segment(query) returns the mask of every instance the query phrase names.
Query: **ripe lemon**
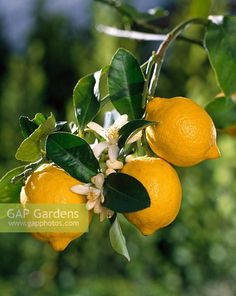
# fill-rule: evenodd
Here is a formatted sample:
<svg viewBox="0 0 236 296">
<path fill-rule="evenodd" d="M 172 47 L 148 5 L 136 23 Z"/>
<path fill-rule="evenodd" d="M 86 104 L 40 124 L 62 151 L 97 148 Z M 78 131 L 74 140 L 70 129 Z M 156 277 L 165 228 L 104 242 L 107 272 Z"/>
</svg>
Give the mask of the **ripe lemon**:
<svg viewBox="0 0 236 296">
<path fill-rule="evenodd" d="M 84 196 L 73 193 L 70 189 L 71 187 L 80 183 L 80 182 L 69 175 L 63 170 L 52 164 L 44 164 L 39 167 L 36 171 L 31 174 L 21 192 L 21 202 L 24 206 L 28 203 L 37 204 L 76 204 L 85 203 L 86 199 Z M 49 242 L 55 251 L 60 251 L 64 250 L 71 241 L 77 238 L 83 234 L 79 232 L 43 232 L 39 233 L 32 233 L 37 239 Z"/>
<path fill-rule="evenodd" d="M 168 163 L 160 158 L 146 157 L 138 157 L 125 164 L 122 170 L 123 173 L 133 176 L 143 184 L 149 195 L 151 203 L 149 208 L 138 211 L 124 214 L 128 221 L 135 225 L 144 235 L 149 235 L 155 232 L 155 231 L 168 225 L 176 218 L 180 208 L 182 196 L 182 190 L 179 178 L 173 167 Z"/>
<path fill-rule="evenodd" d="M 195 165 L 206 159 L 214 159 L 219 157 L 220 153 L 216 144 L 216 130 L 213 121 L 204 109 L 188 98 L 178 97 L 169 99 L 163 98 L 155 98 L 148 103 L 146 109 L 146 119 L 152 121 L 156 121 L 159 123 L 154 126 L 149 126 L 146 130 L 146 138 L 152 150 L 160 157 L 175 165 L 185 167 Z"/>
</svg>

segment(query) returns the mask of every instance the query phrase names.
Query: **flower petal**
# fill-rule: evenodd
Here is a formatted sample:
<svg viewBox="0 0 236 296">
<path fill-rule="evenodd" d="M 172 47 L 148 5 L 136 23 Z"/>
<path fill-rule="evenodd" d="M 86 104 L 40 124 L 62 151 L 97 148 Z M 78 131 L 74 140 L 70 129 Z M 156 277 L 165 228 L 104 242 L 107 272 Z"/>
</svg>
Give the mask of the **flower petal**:
<svg viewBox="0 0 236 296">
<path fill-rule="evenodd" d="M 127 144 L 130 144 L 135 142 L 139 140 L 140 138 L 141 140 L 142 135 L 142 131 L 140 131 L 136 133 L 135 132 L 134 136 L 131 137 L 127 142 Z"/>
<path fill-rule="evenodd" d="M 102 208 L 99 198 L 98 201 L 97 199 L 93 209 L 94 213 L 98 214 L 101 213 L 102 209 Z"/>
<path fill-rule="evenodd" d="M 99 197 L 101 192 L 100 191 L 100 190 L 96 188 L 90 187 L 90 191 L 88 195 L 87 194 L 87 199 L 90 200 L 95 200 Z"/>
<path fill-rule="evenodd" d="M 101 203 L 104 203 L 105 198 L 102 192 L 101 191 L 100 199 Z"/>
<path fill-rule="evenodd" d="M 106 162 L 107 167 L 113 169 L 113 170 L 120 169 L 123 167 L 123 163 L 122 162 L 117 160 L 113 162 L 112 162 L 109 158 Z"/>
<path fill-rule="evenodd" d="M 94 122 L 91 122 L 87 124 L 87 127 L 94 131 L 98 134 L 105 139 L 106 139 L 105 133 L 105 129 L 101 126 L 98 124 Z"/>
<path fill-rule="evenodd" d="M 100 222 L 104 221 L 104 220 L 107 216 L 107 215 L 106 211 L 102 209 L 101 213 L 100 214 Z"/>
<path fill-rule="evenodd" d="M 104 150 L 109 146 L 109 143 L 105 141 L 103 142 L 101 142 L 93 147 L 93 152 L 96 158 L 100 158 L 99 157 Z"/>
<path fill-rule="evenodd" d="M 72 191 L 72 192 L 83 195 L 87 195 L 89 193 L 90 189 L 90 187 L 86 185 L 79 185 L 81 184 L 73 186 L 69 189 Z"/>
<path fill-rule="evenodd" d="M 117 173 L 116 172 L 114 169 L 108 168 L 105 172 L 106 176 L 107 176 L 113 173 Z"/>
<path fill-rule="evenodd" d="M 93 200 L 95 201 L 89 201 L 86 203 L 86 207 L 88 211 L 89 211 L 94 208 L 95 204 L 96 204 L 97 200 Z"/>
<path fill-rule="evenodd" d="M 122 115 L 116 119 L 113 125 L 115 127 L 120 128 L 125 125 L 128 121 L 128 115 L 126 114 L 124 114 Z"/>
<path fill-rule="evenodd" d="M 91 178 L 91 182 L 95 185 L 96 188 L 101 189 L 103 187 L 104 181 L 104 175 L 101 173 L 100 173 L 95 176 Z"/>
<path fill-rule="evenodd" d="M 104 122 L 104 129 L 108 129 L 112 124 L 113 119 L 112 112 L 108 111 L 106 113 L 105 111 Z"/>
<path fill-rule="evenodd" d="M 108 152 L 109 159 L 113 162 L 117 160 L 118 155 L 119 151 L 119 147 L 115 144 L 111 144 L 113 145 L 109 145 Z"/>
<path fill-rule="evenodd" d="M 131 155 L 127 155 L 125 159 L 125 162 L 129 162 L 135 159 L 137 157 L 133 154 L 129 154 Z"/>
</svg>

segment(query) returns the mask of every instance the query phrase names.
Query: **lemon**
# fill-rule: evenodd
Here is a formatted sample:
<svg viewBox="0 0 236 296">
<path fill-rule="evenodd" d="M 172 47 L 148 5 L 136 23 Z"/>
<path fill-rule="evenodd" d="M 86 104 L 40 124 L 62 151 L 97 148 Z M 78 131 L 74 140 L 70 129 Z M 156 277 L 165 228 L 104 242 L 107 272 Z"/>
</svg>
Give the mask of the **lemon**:
<svg viewBox="0 0 236 296">
<path fill-rule="evenodd" d="M 21 202 L 24 206 L 28 203 L 37 204 L 75 204 L 86 203 L 86 200 L 85 196 L 76 194 L 71 191 L 70 188 L 75 185 L 79 184 L 80 182 L 69 175 L 65 171 L 58 167 L 53 164 L 45 164 L 42 165 L 28 177 L 25 185 L 22 189 L 21 194 Z M 55 251 L 61 251 L 65 249 L 72 240 L 81 236 L 84 233 L 76 232 L 43 232 L 39 233 L 32 233 L 36 238 L 40 240 L 49 242 Z"/>
<path fill-rule="evenodd" d="M 188 98 L 180 97 L 175 97 L 170 99 L 162 98 L 155 98 L 148 103 L 146 109 L 146 119 L 152 121 L 158 122 L 157 125 L 149 126 L 146 130 L 146 138 L 152 150 L 160 157 L 175 165 L 185 167 L 195 165 L 207 159 L 215 159 L 221 156 L 216 143 L 216 130 L 213 122 L 211 118 L 203 108 Z"/>
<path fill-rule="evenodd" d="M 179 211 L 181 205 L 182 193 L 181 183 L 177 174 L 173 167 L 168 163 L 160 158 L 146 157 L 138 157 L 125 164 L 122 170 L 123 173 L 133 176 L 143 184 L 149 195 L 151 203 L 150 202 L 150 207 L 139 211 L 124 214 L 128 221 L 134 225 L 145 235 L 149 235 L 162 228 L 170 224 L 176 217 Z"/>
</svg>

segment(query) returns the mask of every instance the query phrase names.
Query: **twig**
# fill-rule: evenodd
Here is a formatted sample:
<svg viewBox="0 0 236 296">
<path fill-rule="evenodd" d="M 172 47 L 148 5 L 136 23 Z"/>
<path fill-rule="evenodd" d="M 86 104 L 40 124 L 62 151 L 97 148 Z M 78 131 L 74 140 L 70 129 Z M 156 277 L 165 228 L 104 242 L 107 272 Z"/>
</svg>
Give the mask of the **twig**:
<svg viewBox="0 0 236 296">
<path fill-rule="evenodd" d="M 154 64 L 155 64 L 156 60 L 156 52 L 153 52 L 152 55 L 147 62 L 147 64 L 145 70 L 145 80 L 144 89 L 142 97 L 142 107 L 144 108 L 146 104 L 146 102 L 149 97 L 149 85 L 152 73 L 152 69 Z"/>
<path fill-rule="evenodd" d="M 96 29 L 100 32 L 105 33 L 105 34 L 117 37 L 133 39 L 139 40 L 150 41 L 164 41 L 167 35 L 163 34 L 159 34 L 147 33 L 135 31 L 130 31 L 118 29 L 110 26 L 106 26 L 101 24 L 96 27 Z"/>
<path fill-rule="evenodd" d="M 146 21 L 134 18 L 131 13 L 123 8 L 122 5 L 120 5 L 119 1 L 111 0 L 94 0 L 95 2 L 99 2 L 109 6 L 117 10 L 120 14 L 129 18 L 136 24 L 154 32 L 159 33 L 156 31 L 159 31 L 157 27 L 155 26 L 146 22 Z"/>
<path fill-rule="evenodd" d="M 148 41 L 164 41 L 166 36 L 168 36 L 166 34 L 162 34 L 150 33 L 136 31 L 124 30 L 118 29 L 113 27 L 100 24 L 96 27 L 97 31 L 98 31 L 114 37 L 126 38 L 130 39 Z M 202 47 L 204 43 L 200 40 L 195 39 L 184 36 L 178 36 L 177 39 L 180 40 L 192 43 L 198 45 Z"/>
<path fill-rule="evenodd" d="M 160 71 L 167 51 L 170 46 L 175 39 L 190 25 L 192 24 L 196 24 L 205 26 L 208 24 L 208 20 L 197 18 L 193 19 L 191 19 L 186 21 L 182 23 L 171 31 L 166 37 L 166 38 L 161 44 L 158 49 L 156 53 L 156 59 L 152 77 L 149 88 L 149 95 L 150 97 L 154 96 L 159 78 Z"/>
</svg>

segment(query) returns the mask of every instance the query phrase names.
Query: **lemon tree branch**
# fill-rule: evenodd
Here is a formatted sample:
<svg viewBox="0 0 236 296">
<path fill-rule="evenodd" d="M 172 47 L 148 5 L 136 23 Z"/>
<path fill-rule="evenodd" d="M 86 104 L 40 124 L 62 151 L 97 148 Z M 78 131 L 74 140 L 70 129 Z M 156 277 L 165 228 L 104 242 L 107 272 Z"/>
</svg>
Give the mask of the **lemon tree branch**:
<svg viewBox="0 0 236 296">
<path fill-rule="evenodd" d="M 170 46 L 176 39 L 188 26 L 193 24 L 206 26 L 208 24 L 208 20 L 203 19 L 199 18 L 196 18 L 185 21 L 176 27 L 169 33 L 167 34 L 166 39 L 162 42 L 157 51 L 155 55 L 153 55 L 152 65 L 154 66 L 152 77 L 150 81 L 148 94 L 150 98 L 151 97 L 154 96 L 159 78 L 161 68 L 167 51 Z M 143 99 L 146 100 L 146 98 Z"/>
</svg>

